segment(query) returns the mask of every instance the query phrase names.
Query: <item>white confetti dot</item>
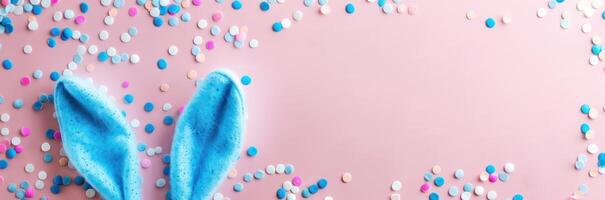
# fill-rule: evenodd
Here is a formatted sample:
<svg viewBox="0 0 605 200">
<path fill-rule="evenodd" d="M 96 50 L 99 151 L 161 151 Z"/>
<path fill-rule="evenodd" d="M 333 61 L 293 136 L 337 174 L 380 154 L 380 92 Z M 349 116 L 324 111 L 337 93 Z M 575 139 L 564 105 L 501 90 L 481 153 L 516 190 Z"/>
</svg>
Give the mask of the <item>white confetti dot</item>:
<svg viewBox="0 0 605 200">
<path fill-rule="evenodd" d="M 51 147 L 49 143 L 45 142 L 41 145 L 41 149 L 43 152 L 47 152 L 50 151 Z"/>
</svg>

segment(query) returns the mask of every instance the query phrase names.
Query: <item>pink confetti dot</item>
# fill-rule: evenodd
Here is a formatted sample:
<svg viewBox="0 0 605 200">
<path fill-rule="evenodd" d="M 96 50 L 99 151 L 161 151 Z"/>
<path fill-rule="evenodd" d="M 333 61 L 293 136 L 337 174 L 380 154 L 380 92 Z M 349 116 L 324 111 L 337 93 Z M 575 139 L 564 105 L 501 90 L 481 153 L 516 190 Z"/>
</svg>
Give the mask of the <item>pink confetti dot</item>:
<svg viewBox="0 0 605 200">
<path fill-rule="evenodd" d="M 130 7 L 132 8 L 129 8 L 128 12 L 129 16 L 133 17 L 137 15 L 138 11 L 139 10 L 135 7 Z"/>
<path fill-rule="evenodd" d="M 421 185 L 420 190 L 421 192 L 425 193 L 429 191 L 430 187 L 431 186 L 427 183 L 423 183 L 425 184 Z"/>
<path fill-rule="evenodd" d="M 145 169 L 150 167 L 151 165 L 151 161 L 148 159 L 146 158 L 142 160 L 141 163 L 140 162 L 142 168 L 146 168 Z"/>
<path fill-rule="evenodd" d="M 5 7 L 9 4 L 9 0 L 4 0 L 0 1 L 0 3 L 3 4 L 1 5 Z"/>
<path fill-rule="evenodd" d="M 201 4 L 201 0 L 192 0 L 192 4 L 196 6 L 202 5 Z"/>
<path fill-rule="evenodd" d="M 31 198 L 35 195 L 35 191 L 34 191 L 33 187 L 29 187 L 29 188 L 25 190 L 25 195 L 27 198 Z"/>
<path fill-rule="evenodd" d="M 4 153 L 8 150 L 8 146 L 5 144 L 0 144 L 0 153 Z"/>
<path fill-rule="evenodd" d="M 220 11 L 216 11 L 212 16 L 212 20 L 215 22 L 219 22 L 223 17 L 223 13 Z"/>
<path fill-rule="evenodd" d="M 489 181 L 492 183 L 495 183 L 498 179 L 498 177 L 495 173 L 493 175 L 492 173 L 489 177 Z"/>
<path fill-rule="evenodd" d="M 245 32 L 243 32 L 238 34 L 235 36 L 236 41 L 237 40 L 238 41 L 242 41 L 246 39 L 247 35 Z"/>
<path fill-rule="evenodd" d="M 86 19 L 85 16 L 81 15 L 79 16 L 77 16 L 74 21 L 75 21 L 75 23 L 79 25 L 79 24 L 83 24 L 84 23 Z"/>
<path fill-rule="evenodd" d="M 206 48 L 209 50 L 211 50 L 215 48 L 215 46 L 214 41 L 211 40 L 206 43 Z"/>
<path fill-rule="evenodd" d="M 23 146 L 19 145 L 15 145 L 14 148 L 17 154 L 18 153 L 22 153 L 24 150 Z"/>
<path fill-rule="evenodd" d="M 30 80 L 29 77 L 24 76 L 24 78 L 23 76 L 20 80 L 20 84 L 23 86 L 28 86 L 30 84 Z"/>
<path fill-rule="evenodd" d="M 22 127 L 20 131 L 22 136 L 26 137 L 30 135 L 31 134 L 31 130 L 27 127 Z"/>
<path fill-rule="evenodd" d="M 58 3 L 60 1 L 58 0 L 51 0 L 51 5 L 54 5 Z"/>
<path fill-rule="evenodd" d="M 302 185 L 302 178 L 299 176 L 295 176 L 294 178 L 293 176 L 292 182 L 294 186 L 298 186 Z"/>
<path fill-rule="evenodd" d="M 128 88 L 130 84 L 130 82 L 129 81 L 126 81 L 122 82 L 122 87 L 124 88 Z"/>
</svg>

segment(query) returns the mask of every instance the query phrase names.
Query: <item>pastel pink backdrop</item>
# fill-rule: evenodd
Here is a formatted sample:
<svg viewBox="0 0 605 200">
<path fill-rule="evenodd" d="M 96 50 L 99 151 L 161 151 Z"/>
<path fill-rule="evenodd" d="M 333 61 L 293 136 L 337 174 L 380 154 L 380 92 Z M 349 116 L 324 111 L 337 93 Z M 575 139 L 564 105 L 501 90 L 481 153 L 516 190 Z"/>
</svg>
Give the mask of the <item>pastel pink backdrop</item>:
<svg viewBox="0 0 605 200">
<path fill-rule="evenodd" d="M 578 112 L 581 103 L 589 103 L 603 115 L 605 75 L 602 65 L 594 67 L 588 65 L 590 36 L 605 33 L 601 19 L 593 16 L 593 34 L 582 34 L 579 29 L 586 19 L 574 11 L 575 2 L 569 2 L 550 11 L 545 19 L 535 17 L 536 8 L 546 7 L 546 1 L 403 1 L 420 9 L 416 16 L 382 13 L 377 6 L 360 0 L 354 2 L 358 11 L 351 16 L 344 13 L 344 1 L 331 1 L 332 13 L 327 16 L 318 15 L 318 7 L 305 8 L 299 0 L 273 6 L 267 14 L 260 12 L 256 1 L 245 1 L 242 11 L 233 11 L 227 3 L 221 5 L 205 0 L 201 8 L 186 9 L 192 16 L 192 22 L 173 27 L 154 28 L 149 17 L 139 8 L 139 15 L 133 18 L 122 8 L 113 26 L 103 26 L 102 18 L 109 10 L 93 0 L 86 24 L 78 26 L 69 21 L 51 22 L 52 12 L 69 8 L 77 10 L 78 1 L 63 1 L 37 18 L 41 29 L 32 33 L 25 29 L 25 17 L 15 17 L 16 34 L 0 36 L 1 43 L 0 58 L 12 58 L 16 67 L 11 71 L 0 70 L 0 93 L 7 101 L 0 105 L 0 112 L 11 112 L 11 121 L 0 127 L 11 127 L 13 137 L 21 126 L 31 127 L 34 134 L 22 141 L 27 151 L 11 161 L 8 170 L 0 171 L 6 179 L 0 187 L 23 180 L 36 181 L 36 174 L 25 174 L 23 165 L 34 162 L 37 171 L 43 168 L 51 177 L 57 174 L 75 175 L 73 170 L 59 167 L 56 160 L 51 164 L 43 164 L 39 145 L 45 141 L 43 130 L 56 126 L 50 106 L 40 113 L 33 112 L 30 105 L 41 92 L 52 93 L 53 83 L 47 78 L 51 70 L 62 71 L 75 53 L 77 42 L 58 42 L 57 48 L 50 50 L 45 44 L 51 26 L 69 26 L 91 35 L 91 43 L 103 49 L 113 45 L 119 52 L 138 53 L 141 57 L 141 64 L 99 64 L 94 56 L 86 56 L 83 63 L 97 66 L 93 73 L 84 72 L 84 64 L 74 74 L 93 77 L 96 84 L 107 85 L 110 94 L 119 99 L 126 93 L 134 93 L 134 105 L 117 104 L 128 112 L 128 119 L 138 118 L 142 123 L 155 122 L 157 129 L 153 135 L 144 134 L 143 128 L 136 128 L 137 140 L 152 146 L 160 145 L 168 153 L 174 128 L 160 125 L 165 114 L 176 114 L 176 108 L 167 113 L 157 110 L 151 113 L 143 113 L 142 104 L 152 100 L 158 107 L 167 102 L 177 107 L 185 104 L 194 90 L 194 82 L 185 78 L 190 69 L 198 70 L 201 77 L 216 68 L 228 68 L 241 75 L 249 74 L 254 82 L 245 88 L 248 116 L 244 146 L 259 146 L 259 156 L 253 159 L 243 155 L 236 167 L 239 172 L 237 179 L 226 180 L 218 190 L 232 199 L 272 199 L 281 183 L 293 176 L 273 175 L 246 185 L 244 192 L 236 193 L 231 191 L 232 184 L 241 181 L 241 174 L 264 168 L 267 164 L 292 163 L 307 184 L 325 176 L 330 182 L 328 188 L 311 197 L 318 200 L 330 194 L 336 199 L 388 199 L 392 180 L 403 181 L 402 196 L 406 199 L 427 199 L 426 195 L 419 192 L 423 174 L 436 164 L 442 166 L 447 186 L 436 190 L 447 200 L 446 188 L 453 184 L 460 188 L 467 182 L 480 183 L 475 179 L 488 163 L 501 167 L 506 162 L 514 162 L 518 168 L 507 183 L 482 184 L 488 190 L 496 190 L 501 198 L 521 193 L 528 199 L 565 199 L 583 182 L 592 187 L 586 199 L 601 199 L 605 197 L 603 177 L 589 178 L 586 170 L 580 172 L 573 170 L 573 162 L 579 153 L 585 153 L 587 142 L 580 137 L 579 124 L 590 120 Z M 248 38 L 259 38 L 260 48 L 238 50 L 226 44 L 221 37 L 210 37 L 208 31 L 196 29 L 194 22 L 201 18 L 209 19 L 215 10 L 222 10 L 226 16 L 219 24 L 224 31 L 231 25 L 247 25 L 250 29 Z M 161 157 L 155 156 L 151 169 L 142 169 L 145 199 L 163 199 L 167 188 L 156 189 L 153 182 L 162 175 Z M 216 50 L 206 51 L 207 61 L 197 65 L 189 52 L 195 35 L 218 41 Z M 304 11 L 304 20 L 279 33 L 271 32 L 271 23 L 291 15 L 296 8 Z M 37 191 L 36 198 L 42 193 L 53 199 L 84 199 L 84 191 L 74 186 L 66 187 L 59 196 L 50 194 L 51 180 L 47 180 L 44 192 Z M 485 17 L 499 18 L 508 13 L 514 18 L 511 25 L 498 24 L 492 31 L 483 26 Z M 30 74 L 36 69 L 43 69 L 45 76 L 26 87 L 19 86 L 19 78 Z M 128 44 L 119 43 L 119 35 L 131 26 L 136 26 L 140 33 Z M 590 122 L 596 133 L 594 143 L 604 145 L 602 118 Z M 561 10 L 571 10 L 571 29 L 558 28 Z M 154 66 L 158 57 L 168 58 L 169 68 L 161 72 Z M 22 98 L 27 106 L 17 111 L 10 106 L 14 98 Z M 466 170 L 466 177 L 461 181 L 454 180 L 451 174 L 458 168 Z M 181 49 L 177 57 L 169 56 L 165 50 L 173 43 Z M 343 172 L 353 173 L 353 182 L 344 185 L 339 180 Z M 103 29 L 110 31 L 110 41 L 100 42 L 97 33 Z M 464 16 L 469 9 L 478 12 L 477 20 L 467 21 Z M 167 93 L 159 93 L 159 84 L 166 82 L 172 87 Z M 20 52 L 27 43 L 35 48 L 30 56 Z M 51 140 L 53 154 L 57 160 L 60 143 Z M 122 89 L 119 84 L 126 79 L 132 83 L 130 88 Z M 7 199 L 13 195 L 2 189 L 0 196 Z M 591 155 L 588 166 L 595 166 L 596 157 Z M 126 9 L 135 3 L 128 1 Z"/>
</svg>

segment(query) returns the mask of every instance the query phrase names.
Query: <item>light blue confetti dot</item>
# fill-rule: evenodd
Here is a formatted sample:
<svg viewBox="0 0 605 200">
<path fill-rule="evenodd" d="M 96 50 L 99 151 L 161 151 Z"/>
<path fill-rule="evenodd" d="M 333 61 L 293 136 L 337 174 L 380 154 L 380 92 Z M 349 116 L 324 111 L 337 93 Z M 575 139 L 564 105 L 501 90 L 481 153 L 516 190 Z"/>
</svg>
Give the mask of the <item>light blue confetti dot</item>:
<svg viewBox="0 0 605 200">
<path fill-rule="evenodd" d="M 243 180 L 245 182 L 251 182 L 253 177 L 251 173 L 246 173 L 245 175 L 244 173 Z"/>
<path fill-rule="evenodd" d="M 425 172 L 423 177 L 426 182 L 427 180 L 427 182 L 432 180 L 433 178 L 433 174 L 429 172 Z"/>
<path fill-rule="evenodd" d="M 330 1 L 326 0 L 318 0 L 318 4 L 323 6 L 324 5 L 325 5 Z"/>
<path fill-rule="evenodd" d="M 243 184 L 238 182 L 239 183 L 237 183 L 233 185 L 233 189 L 235 192 L 239 192 L 243 191 L 244 187 L 244 186 Z"/>
<path fill-rule="evenodd" d="M 260 170 L 257 170 L 254 174 L 254 178 L 258 180 L 262 180 L 265 176 L 265 175 L 264 171 Z"/>
<path fill-rule="evenodd" d="M 304 0 L 303 3 L 306 7 L 311 7 L 313 5 L 314 1 L 312 0 Z"/>
<path fill-rule="evenodd" d="M 211 35 L 216 36 L 220 34 L 221 32 L 221 30 L 219 26 L 218 25 L 214 25 L 212 26 L 210 31 Z"/>
<path fill-rule="evenodd" d="M 169 18 L 168 22 L 169 26 L 172 26 L 173 27 L 178 25 L 180 21 L 179 20 L 179 19 L 175 17 L 170 17 L 172 18 Z"/>
<path fill-rule="evenodd" d="M 232 43 L 234 40 L 234 36 L 232 35 L 228 32 L 224 35 L 224 40 L 228 43 Z"/>
<path fill-rule="evenodd" d="M 20 109 L 22 108 L 24 104 L 22 99 L 17 99 L 13 101 L 13 107 L 16 109 Z"/>
<path fill-rule="evenodd" d="M 453 186 L 451 186 L 448 191 L 448 195 L 452 197 L 454 197 L 458 195 L 459 191 L 457 187 Z"/>
<path fill-rule="evenodd" d="M 186 12 L 181 15 L 181 20 L 184 22 L 189 22 L 191 20 L 191 16 L 190 13 Z"/>
<path fill-rule="evenodd" d="M 134 36 L 138 35 L 138 29 L 135 27 L 133 26 L 128 29 L 128 34 L 134 37 Z"/>
<path fill-rule="evenodd" d="M 43 77 L 43 72 L 40 70 L 36 70 L 32 73 L 32 77 L 35 79 L 39 79 Z"/>
<path fill-rule="evenodd" d="M 507 182 L 509 178 L 509 175 L 507 173 L 503 172 L 499 172 L 498 175 L 499 180 L 502 182 Z"/>
<path fill-rule="evenodd" d="M 192 46 L 191 53 L 194 57 L 195 56 L 199 55 L 201 52 L 201 48 L 198 46 L 194 46 L 193 48 Z"/>
<path fill-rule="evenodd" d="M 467 192 L 471 192 L 473 190 L 474 186 L 470 183 L 467 183 L 463 185 L 463 191 Z"/>
</svg>

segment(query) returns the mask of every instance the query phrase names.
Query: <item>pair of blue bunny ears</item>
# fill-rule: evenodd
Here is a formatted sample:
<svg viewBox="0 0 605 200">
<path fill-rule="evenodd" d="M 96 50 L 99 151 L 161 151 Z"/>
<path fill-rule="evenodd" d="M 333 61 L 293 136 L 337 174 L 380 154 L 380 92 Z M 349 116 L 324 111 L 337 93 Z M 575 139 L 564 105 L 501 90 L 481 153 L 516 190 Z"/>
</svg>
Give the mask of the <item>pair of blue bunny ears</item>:
<svg viewBox="0 0 605 200">
<path fill-rule="evenodd" d="M 139 160 L 136 154 L 135 136 L 117 106 L 91 84 L 75 76 L 64 76 L 57 82 L 55 90 L 55 109 L 61 132 L 64 149 L 72 164 L 87 181 L 91 185 L 106 199 L 117 200 L 141 200 L 141 185 L 142 179 L 139 173 Z M 197 90 L 177 122 L 172 145 L 170 173 L 170 197 L 174 200 L 208 199 L 237 159 L 241 148 L 244 122 L 244 101 L 240 87 L 230 73 L 223 71 L 215 71 L 199 82 Z"/>
</svg>

